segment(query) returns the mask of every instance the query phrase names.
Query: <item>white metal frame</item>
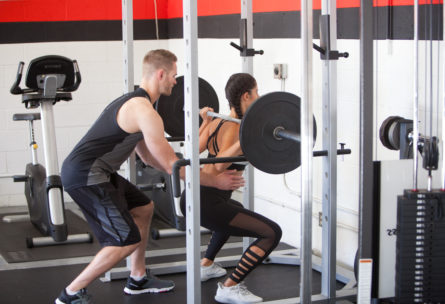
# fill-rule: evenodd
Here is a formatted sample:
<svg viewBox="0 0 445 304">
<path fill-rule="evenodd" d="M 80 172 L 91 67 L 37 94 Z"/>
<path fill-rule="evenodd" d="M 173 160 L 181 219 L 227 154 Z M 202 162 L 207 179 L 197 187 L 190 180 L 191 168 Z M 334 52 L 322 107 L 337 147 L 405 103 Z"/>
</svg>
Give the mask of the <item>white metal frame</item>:
<svg viewBox="0 0 445 304">
<path fill-rule="evenodd" d="M 301 303 L 310 303 L 312 296 L 312 288 L 311 284 L 312 278 L 312 201 L 313 193 L 312 186 L 313 182 L 312 165 L 313 129 L 312 89 L 312 41 L 313 37 L 312 16 L 312 0 L 301 0 L 301 54 L 300 63 L 302 68 L 301 79 L 302 88 L 301 105 L 301 124 L 300 128 L 301 132 L 301 198 L 302 211 L 301 222 L 301 256 L 302 262 L 300 268 L 300 297 Z"/>
<path fill-rule="evenodd" d="M 134 55 L 133 22 L 133 0 L 122 0 L 122 25 L 123 59 L 123 69 L 124 73 L 123 78 L 123 90 L 124 94 L 134 91 Z M 128 159 L 126 163 L 126 178 L 133 183 L 136 183 L 135 154 L 133 153 Z"/>
<path fill-rule="evenodd" d="M 328 176 L 323 185 L 323 243 L 322 260 L 312 255 L 312 158 L 313 136 L 312 81 L 312 0 L 303 0 L 301 8 L 301 34 L 302 48 L 301 57 L 302 77 L 301 145 L 302 191 L 301 244 L 300 255 L 295 255 L 295 249 L 288 252 L 276 251 L 269 257 L 268 261 L 301 266 L 301 275 L 300 297 L 273 301 L 267 303 L 306 303 L 350 296 L 355 294 L 355 281 L 350 271 L 336 266 L 336 165 L 337 161 L 336 150 L 337 133 L 336 76 L 336 62 L 328 60 L 323 63 L 323 107 L 327 107 L 329 111 L 324 111 L 323 148 L 329 152 L 323 163 L 323 170 Z M 186 235 L 186 246 L 187 262 L 181 262 L 152 266 L 154 274 L 170 273 L 174 271 L 187 271 L 187 303 L 201 303 L 201 286 L 199 270 L 200 253 L 202 249 L 200 245 L 200 216 L 198 131 L 198 117 L 190 114 L 199 112 L 198 88 L 197 7 L 197 0 L 184 0 L 183 5 L 183 21 L 185 52 L 184 90 L 185 102 L 184 106 L 185 118 L 185 157 L 191 160 L 191 166 L 186 167 L 186 210 L 187 214 Z M 133 36 L 132 17 L 132 0 L 122 0 L 123 10 L 124 66 L 125 73 L 124 82 L 127 92 L 133 89 Z M 253 34 L 252 0 L 241 0 L 241 18 L 247 19 L 247 48 L 252 48 Z M 254 196 L 253 167 L 247 166 L 245 175 L 246 185 L 244 189 L 243 204 L 248 208 L 253 209 Z M 332 36 L 331 47 L 336 49 L 336 13 L 335 0 L 323 0 L 322 13 L 332 15 L 330 27 Z M 312 296 L 311 276 L 312 270 L 322 271 L 322 294 Z M 253 56 L 242 57 L 242 72 L 253 74 Z M 116 274 L 120 278 L 128 273 L 128 263 L 127 268 L 106 274 L 105 280 L 113 279 Z M 226 257 L 218 260 L 224 265 L 232 266 L 237 257 Z M 344 289 L 336 292 L 336 279 L 348 284 Z M 251 242 L 246 237 L 242 242 L 245 249 Z"/>
<path fill-rule="evenodd" d="M 445 135 L 445 52 L 442 50 L 439 55 L 439 60 L 442 59 L 442 70 L 443 68 L 442 75 L 443 79 L 442 80 L 442 130 L 441 134 L 442 138 L 442 181 L 441 185 L 442 189 L 445 189 L 445 139 L 444 141 Z M 442 48 L 445 49 L 445 17 L 443 17 L 442 24 L 443 22 L 443 27 Z M 445 4 L 443 4 L 443 15 L 441 16 L 445 16 Z M 438 41 L 439 47 L 440 45 L 440 41 Z M 442 57 L 440 57 L 440 54 L 442 54 Z"/>
<path fill-rule="evenodd" d="M 245 181 L 245 185 L 243 191 L 243 206 L 250 210 L 254 210 L 254 167 L 249 164 L 245 168 L 244 175 Z M 241 19 L 247 19 L 246 25 L 247 29 L 246 46 L 248 49 L 253 47 L 253 21 L 252 0 L 241 0 Z M 247 73 L 253 75 L 253 56 L 242 57 L 242 69 L 243 73 Z M 244 237 L 243 240 L 243 251 L 245 251 L 253 241 L 252 238 Z"/>
<path fill-rule="evenodd" d="M 186 240 L 187 262 L 187 303 L 201 303 L 200 259 L 200 196 L 199 155 L 198 144 L 199 136 L 198 134 L 199 116 L 192 113 L 199 113 L 198 75 L 197 18 L 197 0 L 183 1 L 183 23 L 185 58 L 184 85 L 184 104 L 185 126 L 185 157 L 190 160 L 190 166 L 186 167 L 185 185 L 186 197 Z"/>
<path fill-rule="evenodd" d="M 414 0 L 414 58 L 413 62 L 414 76 L 413 99 L 413 189 L 416 190 L 417 188 L 418 164 L 418 151 L 417 149 L 418 145 L 419 133 L 418 110 L 418 95 L 419 91 L 418 82 L 418 63 L 419 59 L 418 36 L 418 29 L 419 7 L 419 0 Z"/>
<path fill-rule="evenodd" d="M 123 69 L 124 73 L 123 78 L 123 90 L 124 94 L 134 91 L 134 51 L 133 28 L 133 0 L 122 0 L 122 26 L 123 60 Z M 132 153 L 126 162 L 125 167 L 126 178 L 132 183 L 136 183 L 136 160 L 135 153 Z M 126 265 L 128 269 L 131 269 L 131 261 L 130 257 L 126 257 Z M 111 270 L 104 275 L 107 276 L 111 276 L 110 272 L 114 270 Z"/>
<path fill-rule="evenodd" d="M 336 292 L 336 282 L 335 278 L 336 270 L 336 256 L 337 194 L 337 92 L 337 60 L 325 60 L 322 62 L 323 88 L 322 97 L 323 119 L 322 137 L 323 149 L 328 151 L 328 156 L 323 159 L 323 176 L 327 176 L 323 180 L 322 223 L 322 289 L 321 294 L 329 298 L 335 298 Z M 336 0 L 322 0 L 322 15 L 330 15 L 330 45 L 333 50 L 337 50 L 337 27 Z"/>
</svg>

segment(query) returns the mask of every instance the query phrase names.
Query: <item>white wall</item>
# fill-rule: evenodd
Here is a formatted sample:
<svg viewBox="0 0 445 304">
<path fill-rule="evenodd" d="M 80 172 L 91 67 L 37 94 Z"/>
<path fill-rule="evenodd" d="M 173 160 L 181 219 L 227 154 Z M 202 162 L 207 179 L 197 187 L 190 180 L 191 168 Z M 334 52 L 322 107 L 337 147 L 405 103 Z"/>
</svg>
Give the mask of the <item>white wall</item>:
<svg viewBox="0 0 445 304">
<path fill-rule="evenodd" d="M 120 42 L 67 42 L 53 43 L 0 45 L 0 125 L 0 175 L 21 174 L 29 159 L 27 126 L 24 122 L 12 122 L 12 114 L 26 112 L 18 96 L 11 95 L 8 90 L 14 81 L 18 62 L 23 60 L 27 64 L 33 58 L 49 54 L 57 54 L 78 60 L 82 76 L 82 83 L 78 91 L 74 92 L 72 101 L 58 103 L 54 108 L 58 149 L 59 165 L 102 110 L 106 104 L 123 92 L 122 46 Z M 338 261 L 351 266 L 357 246 L 358 214 L 359 142 L 359 40 L 339 40 L 337 49 L 349 52 L 350 58 L 338 60 L 338 142 L 345 142 L 353 154 L 338 158 Z M 375 89 L 377 103 L 375 121 L 375 159 L 397 159 L 398 153 L 384 149 L 378 140 L 378 127 L 388 115 L 397 115 L 412 118 L 412 41 L 379 41 L 375 43 L 376 58 Z M 270 175 L 255 170 L 255 209 L 278 222 L 284 230 L 283 241 L 299 247 L 300 237 L 300 169 L 283 175 Z M 300 42 L 294 39 L 276 39 L 262 40 L 258 39 L 254 41 L 254 48 L 264 50 L 264 56 L 254 56 L 254 75 L 258 82 L 260 94 L 280 90 L 281 82 L 273 78 L 273 63 L 288 63 L 288 78 L 285 84 L 285 90 L 300 95 Z M 228 109 L 223 90 L 228 77 L 233 73 L 241 71 L 241 60 L 238 52 L 229 45 L 231 40 L 221 39 L 200 39 L 199 44 L 199 74 L 215 88 L 220 100 L 220 112 L 227 113 Z M 184 54 L 182 40 L 135 41 L 135 82 L 140 80 L 142 58 L 148 50 L 156 48 L 167 48 L 179 55 L 178 74 L 182 75 Z M 321 158 L 314 160 L 313 246 L 315 250 L 321 250 L 321 229 L 318 225 L 318 213 L 321 209 Z M 9 179 L 3 177 L 0 181 L 0 206 L 20 205 L 25 204 L 22 184 L 15 184 Z M 313 60 L 314 64 L 314 112 L 318 127 L 318 134 L 321 134 L 321 64 L 318 53 L 314 52 Z M 318 137 L 315 148 L 320 149 L 322 140 Z M 37 139 L 40 140 L 40 127 L 36 127 Z M 39 159 L 43 161 L 42 150 Z"/>
<path fill-rule="evenodd" d="M 19 44 L 0 45 L 0 76 L 0 135 L 2 139 L 0 146 L 0 176 L 5 176 L 24 173 L 25 164 L 30 162 L 28 127 L 26 122 L 18 122 L 12 121 L 12 114 L 17 113 L 38 112 L 39 109 L 27 110 L 21 102 L 21 96 L 10 95 L 9 90 L 14 81 L 19 61 L 25 61 L 25 74 L 29 62 L 36 57 L 51 54 L 61 55 L 78 61 L 82 78 L 82 82 L 78 90 L 72 93 L 74 99 L 69 102 L 58 102 L 54 108 L 59 168 L 67 155 L 88 129 L 103 109 L 109 102 L 123 93 L 123 59 L 121 42 L 65 42 L 57 43 Z M 20 205 L 26 204 L 24 196 L 22 183 L 13 183 L 11 178 L 0 178 L 0 206 Z M 166 41 L 135 41 L 135 81 L 139 82 L 141 71 L 141 62 L 147 50 L 154 48 L 166 48 Z M 36 123 L 36 133 L 37 142 L 42 143 L 40 123 Z M 39 161 L 44 163 L 43 146 L 38 151 Z M 24 75 L 22 81 L 22 88 L 24 85 Z"/>
</svg>

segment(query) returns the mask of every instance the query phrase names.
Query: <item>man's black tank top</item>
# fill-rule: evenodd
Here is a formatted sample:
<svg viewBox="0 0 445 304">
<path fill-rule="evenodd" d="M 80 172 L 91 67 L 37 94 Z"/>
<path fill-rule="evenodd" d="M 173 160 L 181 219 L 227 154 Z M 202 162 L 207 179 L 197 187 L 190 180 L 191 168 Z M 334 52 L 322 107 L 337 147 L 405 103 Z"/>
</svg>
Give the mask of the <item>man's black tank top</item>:
<svg viewBox="0 0 445 304">
<path fill-rule="evenodd" d="M 140 87 L 133 92 L 124 95 L 111 102 L 104 110 L 86 134 L 74 148 L 63 163 L 61 173 L 62 181 L 65 188 L 70 189 L 82 186 L 98 184 L 109 181 L 109 176 L 118 170 L 131 154 L 139 141 L 143 139 L 142 133 L 140 132 L 130 134 L 122 130 L 117 123 L 117 115 L 118 111 L 125 102 L 135 97 L 146 97 L 149 103 L 150 99 L 148 93 Z"/>
</svg>

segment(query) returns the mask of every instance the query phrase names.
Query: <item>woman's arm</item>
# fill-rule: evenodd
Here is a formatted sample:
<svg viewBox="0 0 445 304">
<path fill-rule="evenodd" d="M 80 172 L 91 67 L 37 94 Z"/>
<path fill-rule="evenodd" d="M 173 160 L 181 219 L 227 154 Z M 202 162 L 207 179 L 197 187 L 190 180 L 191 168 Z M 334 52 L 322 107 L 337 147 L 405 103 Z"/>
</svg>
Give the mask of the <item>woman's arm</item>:
<svg viewBox="0 0 445 304">
<path fill-rule="evenodd" d="M 205 107 L 200 110 L 200 115 L 203 120 L 203 121 L 199 129 L 199 153 L 201 153 L 205 150 L 206 150 L 207 141 L 209 136 L 209 127 L 212 120 L 212 117 L 208 116 L 207 115 L 208 110 L 213 112 L 213 109 L 209 107 Z"/>
</svg>

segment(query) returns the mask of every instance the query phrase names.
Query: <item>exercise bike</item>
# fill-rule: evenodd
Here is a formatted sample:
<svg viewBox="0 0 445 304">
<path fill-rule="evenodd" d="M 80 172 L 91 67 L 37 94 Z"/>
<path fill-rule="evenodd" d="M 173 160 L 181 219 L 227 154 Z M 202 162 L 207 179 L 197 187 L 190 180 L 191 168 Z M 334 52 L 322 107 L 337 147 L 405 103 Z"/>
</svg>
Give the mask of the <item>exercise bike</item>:
<svg viewBox="0 0 445 304">
<path fill-rule="evenodd" d="M 13 121 L 28 121 L 30 138 L 31 156 L 32 161 L 26 165 L 25 175 L 17 175 L 13 177 L 14 182 L 25 182 L 25 194 L 31 223 L 39 230 L 43 237 L 30 237 L 26 238 L 27 247 L 43 246 L 72 243 L 92 242 L 92 237 L 90 233 L 68 235 L 68 230 L 66 222 L 63 195 L 63 189 L 59 171 L 53 110 L 53 105 L 62 100 L 69 102 L 72 98 L 71 92 L 77 90 L 81 81 L 81 77 L 77 62 L 61 56 L 51 55 L 39 57 L 31 61 L 28 67 L 26 78 L 26 88 L 20 88 L 20 84 L 24 66 L 23 62 L 19 63 L 16 79 L 10 91 L 13 95 L 22 95 L 22 101 L 27 109 L 40 108 L 40 113 L 13 114 Z M 42 126 L 45 167 L 37 162 L 37 146 L 34 135 L 34 124 L 35 120 L 41 120 Z M 3 220 L 9 222 L 15 221 L 10 217 Z"/>
</svg>

